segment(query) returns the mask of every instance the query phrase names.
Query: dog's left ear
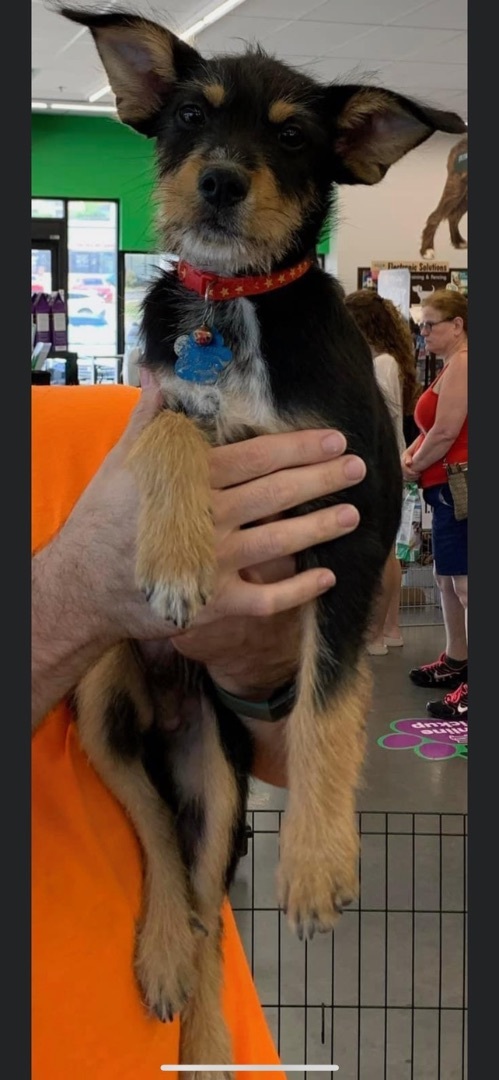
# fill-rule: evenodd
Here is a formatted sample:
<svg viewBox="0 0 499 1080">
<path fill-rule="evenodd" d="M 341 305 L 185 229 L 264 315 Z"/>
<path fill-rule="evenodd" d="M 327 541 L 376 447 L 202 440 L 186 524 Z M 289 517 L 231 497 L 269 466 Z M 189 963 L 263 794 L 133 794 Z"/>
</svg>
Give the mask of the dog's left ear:
<svg viewBox="0 0 499 1080">
<path fill-rule="evenodd" d="M 408 152 L 426 140 L 436 131 L 460 134 L 467 131 L 467 126 L 457 114 L 427 107 L 386 89 L 357 85 L 328 87 L 328 110 L 334 121 L 334 149 L 336 160 L 335 179 L 338 183 L 371 185 L 380 181 L 391 166 Z"/>
<path fill-rule="evenodd" d="M 106 15 L 62 6 L 56 3 L 55 8 L 59 14 L 86 27 L 90 30 L 116 99 L 117 111 L 122 122 L 151 137 L 156 134 L 156 120 L 163 104 L 177 81 L 202 62 L 199 54 L 165 28 L 146 19 L 124 12 L 110 11 Z"/>
</svg>

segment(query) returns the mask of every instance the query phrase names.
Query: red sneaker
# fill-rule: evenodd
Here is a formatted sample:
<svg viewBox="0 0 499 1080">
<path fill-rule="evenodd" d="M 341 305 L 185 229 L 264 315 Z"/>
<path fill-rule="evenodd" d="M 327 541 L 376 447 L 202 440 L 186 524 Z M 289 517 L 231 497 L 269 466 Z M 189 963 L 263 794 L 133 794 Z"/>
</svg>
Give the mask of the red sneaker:
<svg viewBox="0 0 499 1080">
<path fill-rule="evenodd" d="M 444 651 L 437 660 L 433 662 L 411 670 L 408 675 L 416 685 L 424 687 L 441 687 L 445 690 L 450 690 L 457 689 L 460 684 L 467 680 L 467 660 L 462 662 L 459 668 L 448 666 L 447 657 Z"/>
<path fill-rule="evenodd" d="M 426 706 L 427 712 L 434 718 L 444 720 L 468 720 L 468 684 L 463 682 L 456 690 L 445 695 L 443 700 L 428 702 Z"/>
</svg>

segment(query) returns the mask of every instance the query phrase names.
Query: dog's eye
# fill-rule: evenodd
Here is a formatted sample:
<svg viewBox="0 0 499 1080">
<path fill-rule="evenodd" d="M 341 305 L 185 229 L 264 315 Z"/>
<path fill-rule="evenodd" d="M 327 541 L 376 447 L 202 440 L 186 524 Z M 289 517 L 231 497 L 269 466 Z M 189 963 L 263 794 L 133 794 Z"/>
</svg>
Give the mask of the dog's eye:
<svg viewBox="0 0 499 1080">
<path fill-rule="evenodd" d="M 203 125 L 205 121 L 205 116 L 202 109 L 197 104 L 188 104 L 180 107 L 177 115 L 183 125 L 190 127 L 199 127 Z"/>
<path fill-rule="evenodd" d="M 305 140 L 302 130 L 296 125 L 290 124 L 280 129 L 278 137 L 282 145 L 290 149 L 300 149 L 304 144 Z"/>
</svg>

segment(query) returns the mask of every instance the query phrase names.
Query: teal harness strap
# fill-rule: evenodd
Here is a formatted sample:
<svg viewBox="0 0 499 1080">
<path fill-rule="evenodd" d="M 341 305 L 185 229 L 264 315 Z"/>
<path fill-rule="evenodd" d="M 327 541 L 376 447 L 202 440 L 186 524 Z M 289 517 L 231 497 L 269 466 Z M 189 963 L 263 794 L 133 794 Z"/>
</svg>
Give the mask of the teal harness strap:
<svg viewBox="0 0 499 1080">
<path fill-rule="evenodd" d="M 454 164 L 453 172 L 468 172 L 468 151 L 465 151 L 458 155 Z"/>
</svg>

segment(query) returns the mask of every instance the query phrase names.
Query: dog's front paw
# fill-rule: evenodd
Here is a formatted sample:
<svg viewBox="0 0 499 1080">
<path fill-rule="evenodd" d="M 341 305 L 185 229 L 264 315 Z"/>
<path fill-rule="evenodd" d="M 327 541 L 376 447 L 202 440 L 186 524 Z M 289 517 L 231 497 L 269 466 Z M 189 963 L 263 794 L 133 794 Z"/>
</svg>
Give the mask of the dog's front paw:
<svg viewBox="0 0 499 1080">
<path fill-rule="evenodd" d="M 136 583 L 145 595 L 156 615 L 182 629 L 188 627 L 212 594 L 215 578 L 216 566 L 214 532 L 211 516 L 200 509 L 199 519 L 194 519 L 189 523 L 184 520 L 182 529 L 175 530 L 173 521 L 164 522 L 159 543 L 157 523 L 144 527 L 138 547 L 136 566 Z"/>
<path fill-rule="evenodd" d="M 172 933 L 166 933 L 160 922 L 155 925 L 147 920 L 137 935 L 135 958 L 135 971 L 147 1009 L 163 1022 L 170 1021 L 184 1008 L 189 998 L 195 979 L 195 967 L 194 960 L 196 944 L 196 938 L 188 923 L 177 931 L 172 927 Z"/>
<path fill-rule="evenodd" d="M 185 629 L 191 624 L 200 610 L 206 603 L 212 592 L 214 576 L 214 566 L 206 563 L 195 571 L 180 573 L 166 580 L 159 580 L 153 581 L 149 578 L 139 580 L 139 585 L 155 613 L 165 620 L 171 622 L 180 629 Z"/>
<path fill-rule="evenodd" d="M 333 928 L 344 908 L 355 899 L 358 893 L 358 862 L 359 842 L 354 820 L 337 822 L 318 836 L 316 829 L 307 827 L 306 820 L 294 816 L 284 819 L 281 833 L 280 856 L 277 878 L 279 905 L 286 914 L 290 926 L 302 941 L 303 937 L 312 939 L 316 931 L 323 933 Z"/>
</svg>

